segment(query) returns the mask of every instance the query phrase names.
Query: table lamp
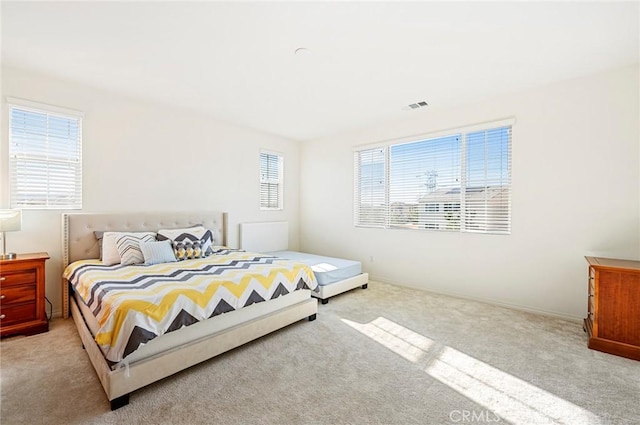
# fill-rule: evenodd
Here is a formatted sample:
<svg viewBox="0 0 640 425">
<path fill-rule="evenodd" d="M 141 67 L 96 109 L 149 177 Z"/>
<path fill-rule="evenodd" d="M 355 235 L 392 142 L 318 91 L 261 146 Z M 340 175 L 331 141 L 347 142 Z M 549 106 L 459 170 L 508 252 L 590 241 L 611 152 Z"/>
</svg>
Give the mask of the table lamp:
<svg viewBox="0 0 640 425">
<path fill-rule="evenodd" d="M 16 253 L 7 253 L 6 246 L 6 236 L 5 232 L 14 231 L 18 231 L 21 229 L 22 217 L 20 210 L 0 210 L 0 231 L 2 234 L 3 243 L 3 247 L 2 254 L 0 254 L 0 259 L 5 260 L 16 259 Z"/>
</svg>

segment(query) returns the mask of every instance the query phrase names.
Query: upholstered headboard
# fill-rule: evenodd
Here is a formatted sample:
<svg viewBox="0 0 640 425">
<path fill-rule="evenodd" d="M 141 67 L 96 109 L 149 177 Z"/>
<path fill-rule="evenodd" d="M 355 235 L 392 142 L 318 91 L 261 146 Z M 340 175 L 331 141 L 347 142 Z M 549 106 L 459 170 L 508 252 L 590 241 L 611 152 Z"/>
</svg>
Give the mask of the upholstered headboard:
<svg viewBox="0 0 640 425">
<path fill-rule="evenodd" d="M 63 270 L 72 262 L 84 259 L 99 258 L 99 246 L 93 231 L 156 231 L 160 229 L 166 229 L 186 227 L 201 224 L 214 232 L 214 245 L 227 245 L 227 212 L 142 212 L 140 213 L 70 213 L 62 214 L 62 236 Z M 67 282 L 63 280 L 63 317 L 68 317 L 69 297 L 69 290 Z"/>
</svg>

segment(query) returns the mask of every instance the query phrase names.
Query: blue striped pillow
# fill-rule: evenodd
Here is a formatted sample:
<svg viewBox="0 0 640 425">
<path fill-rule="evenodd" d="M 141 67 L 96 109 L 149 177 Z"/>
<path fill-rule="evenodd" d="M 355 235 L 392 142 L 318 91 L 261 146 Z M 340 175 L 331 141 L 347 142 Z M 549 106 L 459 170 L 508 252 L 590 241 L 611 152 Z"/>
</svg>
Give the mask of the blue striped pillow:
<svg viewBox="0 0 640 425">
<path fill-rule="evenodd" d="M 162 241 L 141 242 L 140 246 L 144 259 L 144 265 L 152 265 L 162 263 L 177 262 L 171 242 L 172 241 L 166 240 Z"/>
</svg>

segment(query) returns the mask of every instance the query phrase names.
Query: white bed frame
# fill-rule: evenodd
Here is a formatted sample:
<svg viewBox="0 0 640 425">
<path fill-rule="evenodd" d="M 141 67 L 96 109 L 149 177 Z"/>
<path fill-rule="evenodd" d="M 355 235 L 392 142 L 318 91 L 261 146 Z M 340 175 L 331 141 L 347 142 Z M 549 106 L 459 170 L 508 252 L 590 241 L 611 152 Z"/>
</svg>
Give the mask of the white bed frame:
<svg viewBox="0 0 640 425">
<path fill-rule="evenodd" d="M 284 251 L 288 249 L 288 222 L 284 221 L 277 222 L 267 222 L 245 223 L 240 223 L 240 248 L 248 251 L 257 252 L 267 252 Z M 318 292 L 312 292 L 312 296 L 321 300 L 321 304 L 327 304 L 330 297 L 334 296 L 359 287 L 366 289 L 368 285 L 368 273 L 362 273 L 362 274 L 326 285 L 321 285 Z"/>
<path fill-rule="evenodd" d="M 293 297 L 288 301 L 289 294 L 272 301 L 255 304 L 249 307 L 224 314 L 227 324 L 225 328 L 214 327 L 212 332 L 189 337 L 179 345 L 170 347 L 146 357 L 130 363 L 123 361 L 114 371 L 110 368 L 83 317 L 74 297 L 70 297 L 69 283 L 63 278 L 62 286 L 63 314 L 65 318 L 71 313 L 83 344 L 101 382 L 113 410 L 128 404 L 130 393 L 140 388 L 305 318 L 314 321 L 317 311 L 317 302 L 310 297 L 311 290 L 303 297 Z M 201 224 L 214 231 L 215 244 L 225 245 L 227 233 L 227 213 L 217 212 L 196 213 L 67 214 L 62 214 L 63 248 L 63 269 L 71 262 L 99 257 L 99 248 L 93 232 L 97 230 L 111 231 L 156 231 L 162 228 L 178 228 Z M 198 325 L 216 324 L 214 318 L 168 334 L 174 336 Z M 162 336 L 148 342 L 147 347 L 161 340 Z"/>
</svg>

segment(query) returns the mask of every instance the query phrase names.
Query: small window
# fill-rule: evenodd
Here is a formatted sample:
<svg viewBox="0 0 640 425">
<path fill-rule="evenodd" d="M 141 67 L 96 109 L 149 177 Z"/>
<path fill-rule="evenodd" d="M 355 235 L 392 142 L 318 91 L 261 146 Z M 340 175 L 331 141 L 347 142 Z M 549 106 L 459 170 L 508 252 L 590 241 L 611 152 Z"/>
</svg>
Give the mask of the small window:
<svg viewBox="0 0 640 425">
<path fill-rule="evenodd" d="M 82 209 L 82 113 L 16 99 L 9 99 L 9 156 L 10 202 L 12 208 L 57 209 Z"/>
<path fill-rule="evenodd" d="M 260 210 L 279 210 L 283 209 L 283 158 L 280 154 L 265 152 L 260 152 Z"/>
</svg>

